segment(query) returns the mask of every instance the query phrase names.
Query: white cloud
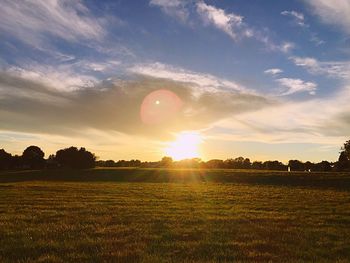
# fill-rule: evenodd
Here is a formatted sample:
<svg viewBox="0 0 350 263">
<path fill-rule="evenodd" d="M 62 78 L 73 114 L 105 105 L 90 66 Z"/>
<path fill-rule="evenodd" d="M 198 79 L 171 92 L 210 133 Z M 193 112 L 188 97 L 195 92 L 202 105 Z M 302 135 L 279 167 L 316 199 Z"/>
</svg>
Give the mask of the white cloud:
<svg viewBox="0 0 350 263">
<path fill-rule="evenodd" d="M 171 66 L 160 63 L 155 63 L 151 64 L 144 64 L 136 65 L 128 70 L 135 73 L 158 78 L 171 79 L 171 80 L 186 83 L 191 83 L 196 85 L 200 87 L 203 91 L 207 91 L 214 92 L 222 90 L 231 90 L 243 92 L 256 93 L 247 88 L 235 82 L 226 79 L 222 79 L 209 74 L 195 72 L 176 67 Z"/>
<path fill-rule="evenodd" d="M 274 51 L 287 53 L 294 48 L 294 44 L 290 42 L 284 42 L 280 44 L 276 44 L 266 33 L 253 28 L 244 22 L 244 17 L 233 12 L 230 13 L 223 9 L 207 4 L 203 1 L 197 1 L 193 6 L 193 2 L 186 0 L 176 0 L 172 1 L 164 0 L 151 0 L 149 4 L 160 7 L 163 12 L 177 19 L 182 22 L 187 22 L 187 24 L 193 25 L 199 22 L 189 15 L 193 13 L 197 13 L 204 25 L 208 26 L 210 25 L 227 34 L 232 40 L 236 41 L 247 38 L 252 38 L 259 42 L 263 43 L 265 47 L 268 51 Z M 191 10 L 194 5 L 195 10 Z"/>
<path fill-rule="evenodd" d="M 272 69 L 268 69 L 264 71 L 265 74 L 276 75 L 281 74 L 279 73 L 284 73 L 282 72 L 284 71 L 278 68 L 270 68 Z"/>
<path fill-rule="evenodd" d="M 281 12 L 281 15 L 288 16 L 292 17 L 297 25 L 303 27 L 308 27 L 307 23 L 306 25 L 305 23 L 305 19 L 304 14 L 293 10 L 291 11 L 285 11 Z"/>
<path fill-rule="evenodd" d="M 338 158 L 338 149 L 343 142 L 348 139 L 349 129 L 350 109 L 348 101 L 350 97 L 349 87 L 343 87 L 342 91 L 324 98 L 320 98 L 314 97 L 310 100 L 298 102 L 294 100 L 290 101 L 286 99 L 281 104 L 276 104 L 274 108 L 266 108 L 253 113 L 247 113 L 224 120 L 217 124 L 217 128 L 222 127 L 223 133 L 215 133 L 215 140 L 240 141 L 275 143 L 297 143 L 295 144 L 311 143 L 324 145 L 335 149 L 334 153 L 334 159 Z M 315 155 L 320 155 L 319 150 L 315 150 Z M 321 157 L 317 157 L 316 160 Z"/>
<path fill-rule="evenodd" d="M 294 62 L 295 65 L 302 67 L 306 69 L 311 73 L 313 74 L 324 75 L 328 75 L 329 77 L 345 79 L 350 79 L 350 61 L 328 61 L 322 62 L 317 60 L 317 59 L 309 57 L 293 57 L 289 58 Z"/>
<path fill-rule="evenodd" d="M 293 49 L 295 48 L 295 44 L 290 42 L 284 42 L 280 44 L 277 44 L 269 38 L 266 34 L 262 34 L 261 32 L 257 31 L 253 31 L 253 35 L 255 39 L 264 44 L 267 49 L 271 51 L 276 51 L 284 53 L 288 53 Z"/>
<path fill-rule="evenodd" d="M 69 91 L 76 90 L 84 88 L 91 88 L 95 86 L 98 81 L 96 78 L 90 75 L 76 73 L 72 66 L 67 65 L 55 66 L 49 66 L 47 65 L 43 66 L 36 64 L 31 64 L 24 67 L 17 67 L 13 66 L 7 69 L 6 72 L 13 76 L 19 77 L 23 79 L 32 81 L 37 82 L 57 90 L 64 91 Z"/>
<path fill-rule="evenodd" d="M 317 88 L 317 84 L 313 82 L 306 82 L 300 79 L 286 78 L 281 78 L 276 80 L 280 85 L 288 89 L 286 90 L 288 91 L 283 92 L 282 95 L 289 95 L 300 92 L 307 92 L 311 95 L 315 95 L 316 90 Z"/>
<path fill-rule="evenodd" d="M 348 34 L 350 33 L 350 1 L 348 0 L 304 0 L 305 3 L 311 6 L 313 12 L 320 17 L 322 22 L 332 25 L 339 26 Z"/>
<path fill-rule="evenodd" d="M 211 24 L 224 32 L 229 35 L 232 39 L 237 40 L 238 36 L 243 32 L 236 32 L 242 30 L 243 22 L 243 17 L 239 15 L 232 13 L 226 13 L 225 10 L 209 5 L 203 2 L 197 2 L 197 11 L 206 25 L 207 24 Z M 253 33 L 250 31 L 244 31 L 249 33 L 244 35 L 248 37 Z"/>
<path fill-rule="evenodd" d="M 48 35 L 61 38 L 70 41 L 78 41 L 82 39 L 100 39 L 105 33 L 100 21 L 91 16 L 87 8 L 81 1 L 53 0 L 29 0 L 25 1 L 11 0 L 5 0 L 1 2 L 0 9 L 1 17 L 0 30 L 5 32 L 31 45 L 36 46 L 44 41 Z"/>
<path fill-rule="evenodd" d="M 322 45 L 326 43 L 327 42 L 319 38 L 317 34 L 313 32 L 309 33 L 311 34 L 310 39 L 311 42 L 315 43 L 316 46 L 318 46 Z"/>
<path fill-rule="evenodd" d="M 295 47 L 294 43 L 289 42 L 285 42 L 279 46 L 276 47 L 281 51 L 285 53 L 287 53 L 291 50 L 295 48 Z"/>
<path fill-rule="evenodd" d="M 151 0 L 149 5 L 152 5 L 160 7 L 162 11 L 168 15 L 172 16 L 183 22 L 183 23 L 187 21 L 189 14 L 189 13 L 186 7 L 186 1 L 182 0 L 171 0 L 173 1 L 165 0 Z"/>
</svg>

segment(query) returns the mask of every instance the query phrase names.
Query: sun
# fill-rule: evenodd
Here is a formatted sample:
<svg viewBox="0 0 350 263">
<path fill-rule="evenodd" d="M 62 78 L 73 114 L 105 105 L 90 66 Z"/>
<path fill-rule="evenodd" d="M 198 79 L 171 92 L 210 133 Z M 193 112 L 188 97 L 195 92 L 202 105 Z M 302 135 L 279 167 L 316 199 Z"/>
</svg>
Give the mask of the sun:
<svg viewBox="0 0 350 263">
<path fill-rule="evenodd" d="M 166 147 L 164 153 L 165 151 L 166 156 L 168 156 L 172 157 L 176 161 L 184 159 L 195 158 L 200 158 L 199 147 L 202 141 L 202 138 L 200 134 L 196 132 L 183 132 L 181 133 L 177 135 L 177 139 L 174 141 L 169 143 L 167 149 Z"/>
</svg>

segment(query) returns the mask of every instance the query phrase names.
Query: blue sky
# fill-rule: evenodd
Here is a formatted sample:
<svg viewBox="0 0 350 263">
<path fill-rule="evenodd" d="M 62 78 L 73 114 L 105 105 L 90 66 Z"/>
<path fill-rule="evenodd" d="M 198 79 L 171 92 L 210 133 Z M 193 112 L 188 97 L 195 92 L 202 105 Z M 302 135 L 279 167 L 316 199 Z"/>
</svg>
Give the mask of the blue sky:
<svg viewBox="0 0 350 263">
<path fill-rule="evenodd" d="M 131 158 L 158 160 L 164 153 L 164 145 L 174 139 L 179 132 L 196 131 L 202 136 L 201 155 L 203 159 L 232 157 L 243 155 L 252 159 L 269 159 L 336 160 L 340 146 L 348 138 L 350 129 L 349 85 L 350 71 L 349 55 L 350 29 L 350 2 L 346 0 L 308 0 L 286 1 L 268 0 L 192 1 L 188 0 L 100 1 L 10 1 L 4 0 L 0 7 L 0 122 L 0 141 L 6 150 L 20 154 L 28 144 L 37 144 L 49 153 L 77 143 L 94 151 L 102 158 L 126 159 Z M 155 125 L 144 125 L 138 115 L 142 99 L 156 89 L 169 89 L 183 101 L 182 107 L 174 116 Z"/>
</svg>

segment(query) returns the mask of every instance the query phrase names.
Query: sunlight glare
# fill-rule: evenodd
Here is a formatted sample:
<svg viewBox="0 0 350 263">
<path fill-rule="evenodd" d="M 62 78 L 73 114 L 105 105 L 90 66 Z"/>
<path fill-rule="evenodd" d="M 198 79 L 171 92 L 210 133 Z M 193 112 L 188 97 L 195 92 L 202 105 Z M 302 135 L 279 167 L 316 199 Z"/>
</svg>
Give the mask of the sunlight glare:
<svg viewBox="0 0 350 263">
<path fill-rule="evenodd" d="M 183 132 L 178 135 L 176 140 L 168 144 L 168 146 L 165 150 L 165 154 L 168 156 L 172 157 L 176 161 L 184 159 L 195 158 L 199 158 L 200 154 L 199 153 L 199 146 L 202 141 L 202 138 L 200 134 L 196 132 Z"/>
</svg>

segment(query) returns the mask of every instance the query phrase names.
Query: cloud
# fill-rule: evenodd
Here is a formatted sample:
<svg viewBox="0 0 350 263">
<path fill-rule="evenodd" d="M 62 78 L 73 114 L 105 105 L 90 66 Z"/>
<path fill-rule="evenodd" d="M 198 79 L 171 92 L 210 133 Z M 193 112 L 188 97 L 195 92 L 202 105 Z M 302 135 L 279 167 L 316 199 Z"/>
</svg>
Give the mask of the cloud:
<svg viewBox="0 0 350 263">
<path fill-rule="evenodd" d="M 304 14 L 293 10 L 294 11 L 283 11 L 282 10 L 281 15 L 288 16 L 292 17 L 297 25 L 303 27 L 307 27 L 309 26 L 305 23 L 305 19 Z"/>
<path fill-rule="evenodd" d="M 327 42 L 319 38 L 317 34 L 313 32 L 310 32 L 311 36 L 310 35 L 310 40 L 311 42 L 315 43 L 316 46 L 318 46 L 322 45 L 326 43 Z"/>
<path fill-rule="evenodd" d="M 285 42 L 280 45 L 278 46 L 272 46 L 273 49 L 278 50 L 284 53 L 288 53 L 289 52 L 293 49 L 295 48 L 295 44 L 290 42 Z"/>
<path fill-rule="evenodd" d="M 322 98 L 313 97 L 309 100 L 299 102 L 294 100 L 290 101 L 285 98 L 281 103 L 272 108 L 264 108 L 255 112 L 249 112 L 241 114 L 232 118 L 228 118 L 218 123 L 214 126 L 215 131 L 213 134 L 215 140 L 258 142 L 273 143 L 279 144 L 281 143 L 310 144 L 310 143 L 324 145 L 333 147 L 334 151 L 334 158 L 337 158 L 338 149 L 343 142 L 348 139 L 349 132 L 350 108 L 348 102 L 350 98 L 350 87 L 346 86 L 341 91 L 329 96 Z M 316 154 L 320 153 L 318 149 L 314 153 Z M 284 154 L 290 153 L 288 149 Z"/>
<path fill-rule="evenodd" d="M 0 130 L 42 134 L 53 134 L 65 136 L 72 136 L 84 134 L 88 130 L 96 130 L 108 133 L 118 132 L 131 135 L 145 136 L 158 140 L 167 139 L 174 131 L 203 129 L 224 118 L 250 111 L 255 111 L 273 105 L 274 102 L 265 97 L 233 91 L 218 91 L 214 94 L 205 90 L 199 94 L 194 94 L 198 87 L 169 79 L 160 79 L 149 77 L 133 77 L 129 80 L 106 80 L 95 84 L 94 88 L 77 89 L 70 91 L 53 88 L 45 83 L 39 82 L 40 78 L 35 80 L 19 75 L 10 74 L 5 72 L 0 74 Z M 143 124 L 140 118 L 140 105 L 147 94 L 159 89 L 166 89 L 171 91 L 179 97 L 183 103 L 182 109 L 162 122 L 154 125 Z"/>
<path fill-rule="evenodd" d="M 304 0 L 305 3 L 310 6 L 311 11 L 320 17 L 321 21 L 326 24 L 337 26 L 340 26 L 345 33 L 350 34 L 350 2 L 347 0 L 331 0 L 333 1 L 325 0 Z"/>
<path fill-rule="evenodd" d="M 270 68 L 272 69 L 268 69 L 264 71 L 265 74 L 269 74 L 274 76 L 276 75 L 280 75 L 278 74 L 283 73 L 283 70 L 282 70 L 278 68 Z"/>
<path fill-rule="evenodd" d="M 326 75 L 333 78 L 348 79 L 350 79 L 350 61 L 325 61 L 321 62 L 314 58 L 308 57 L 290 57 L 290 61 L 291 59 L 293 61 L 295 65 L 302 67 L 309 71 L 310 73 L 320 75 Z"/>
<path fill-rule="evenodd" d="M 281 79 L 276 79 L 276 83 L 277 82 L 282 86 L 288 89 L 284 92 L 283 93 L 282 95 L 289 95 L 300 92 L 307 92 L 311 95 L 315 95 L 317 87 L 317 84 L 313 82 L 306 82 L 300 79 L 286 78 L 279 78 Z"/>
<path fill-rule="evenodd" d="M 250 93 L 254 93 L 254 91 L 247 88 L 235 82 L 226 79 L 218 78 L 210 74 L 207 74 L 195 72 L 160 63 L 153 63 L 151 64 L 139 64 L 134 66 L 129 69 L 130 72 L 147 76 L 156 77 L 154 78 L 170 79 L 174 81 L 185 83 L 189 83 L 198 87 L 197 92 L 205 91 L 210 92 L 225 91 L 234 91 Z"/>
<path fill-rule="evenodd" d="M 205 24 L 212 25 L 221 30 L 231 37 L 232 39 L 237 40 L 239 36 L 243 34 L 246 38 L 251 36 L 250 30 L 242 30 L 245 26 L 243 23 L 243 17 L 239 15 L 232 13 L 226 13 L 225 10 L 209 5 L 203 2 L 198 2 L 196 6 L 197 6 L 197 11 L 200 16 Z"/>
<path fill-rule="evenodd" d="M 285 42 L 281 44 L 276 44 L 265 34 L 247 25 L 244 21 L 244 17 L 234 13 L 228 13 L 224 10 L 207 4 L 203 2 L 197 2 L 197 11 L 204 23 L 208 25 L 212 25 L 225 33 L 231 37 L 235 41 L 245 38 L 253 38 L 262 43 L 271 51 L 277 51 L 287 53 L 294 48 L 294 44 L 290 42 Z"/>
<path fill-rule="evenodd" d="M 184 23 L 188 20 L 189 13 L 187 8 L 186 7 L 187 2 L 184 0 L 174 0 L 170 1 L 166 0 L 150 0 L 150 5 L 156 6 L 160 7 L 162 11 L 168 15 L 172 16 Z"/>
<path fill-rule="evenodd" d="M 30 0 L 26 1 L 10 0 L 3 0 L 0 6 L 1 19 L 0 30 L 15 37 L 28 44 L 36 46 L 46 41 L 49 36 L 57 37 L 69 41 L 77 42 L 83 39 L 100 39 L 104 36 L 105 32 L 102 21 L 95 18 L 91 15 L 87 7 L 81 1 L 53 0 Z"/>
<path fill-rule="evenodd" d="M 292 10 L 293 11 L 286 11 L 286 10 L 281 12 L 281 15 L 287 16 L 291 17 L 296 25 L 304 29 L 304 31 L 308 33 L 309 35 L 309 41 L 314 43 L 317 46 L 324 44 L 325 42 L 324 40 L 320 39 L 318 35 L 310 30 L 310 25 L 305 22 L 305 17 L 303 13 Z"/>
<path fill-rule="evenodd" d="M 292 42 L 285 42 L 277 44 L 263 31 L 255 29 L 247 24 L 244 20 L 244 17 L 233 12 L 229 13 L 223 9 L 207 4 L 203 1 L 198 1 L 196 2 L 184 0 L 166 1 L 168 0 L 151 0 L 149 4 L 160 7 L 162 11 L 168 15 L 176 18 L 180 21 L 192 25 L 198 24 L 198 22 L 192 14 L 197 14 L 204 26 L 212 26 L 225 33 L 234 41 L 238 41 L 244 39 L 248 39 L 252 38 L 259 42 L 263 43 L 265 47 L 269 51 L 274 51 L 286 53 L 290 52 L 295 46 Z"/>
<path fill-rule="evenodd" d="M 12 66 L 6 69 L 7 74 L 12 76 L 21 78 L 21 79 L 40 83 L 47 86 L 57 90 L 64 91 L 70 91 L 85 88 L 91 88 L 95 86 L 98 81 L 97 79 L 89 74 L 81 74 L 77 73 L 71 65 L 61 65 L 53 66 L 47 65 L 43 66 L 35 63 L 31 63 L 25 66 L 21 67 Z"/>
</svg>

